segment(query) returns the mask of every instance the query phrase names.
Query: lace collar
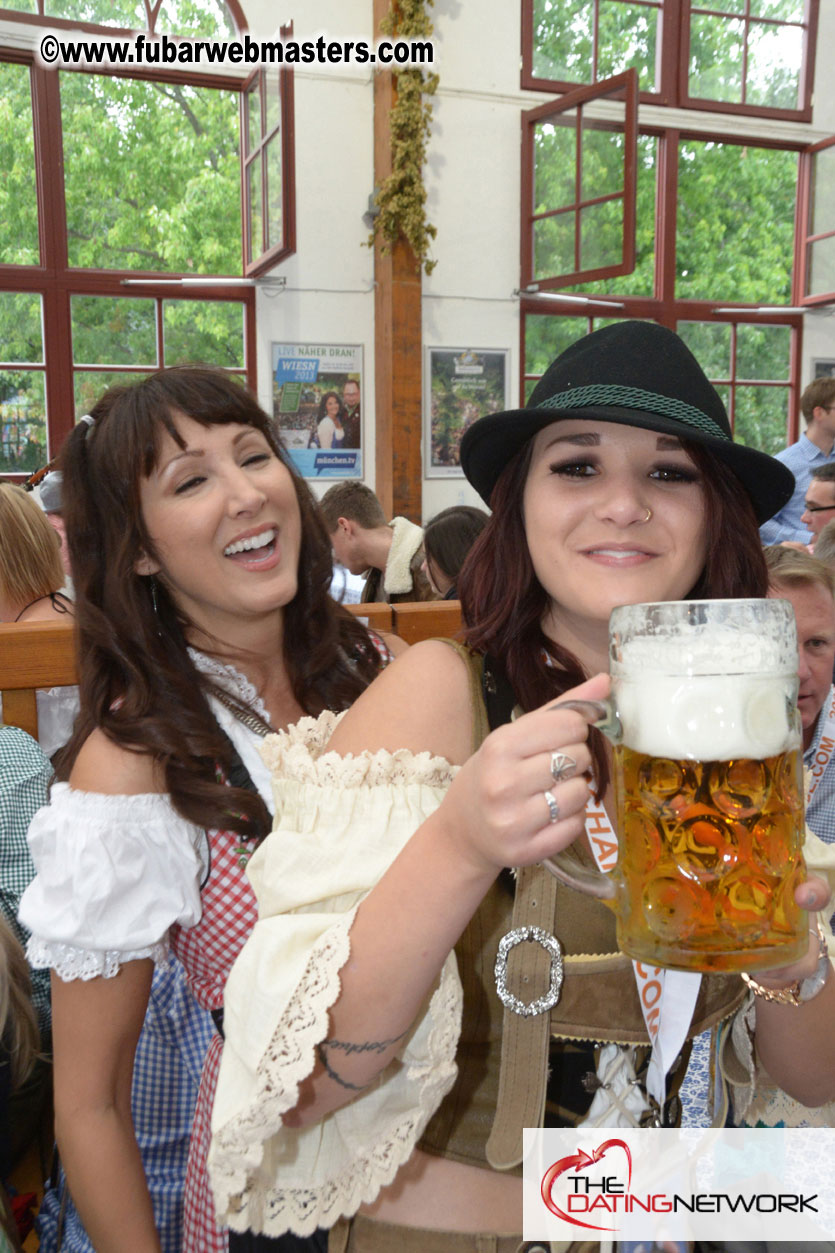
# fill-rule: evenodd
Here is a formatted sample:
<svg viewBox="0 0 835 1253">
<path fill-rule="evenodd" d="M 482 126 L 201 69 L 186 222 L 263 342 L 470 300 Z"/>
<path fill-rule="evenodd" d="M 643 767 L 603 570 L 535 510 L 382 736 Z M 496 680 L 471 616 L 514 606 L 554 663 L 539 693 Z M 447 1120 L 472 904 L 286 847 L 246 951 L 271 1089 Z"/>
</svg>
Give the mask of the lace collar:
<svg viewBox="0 0 835 1253">
<path fill-rule="evenodd" d="M 210 678 L 221 688 L 256 713 L 266 722 L 270 722 L 268 711 L 252 683 L 237 669 L 192 647 L 188 647 L 188 653 L 197 670 Z"/>
</svg>

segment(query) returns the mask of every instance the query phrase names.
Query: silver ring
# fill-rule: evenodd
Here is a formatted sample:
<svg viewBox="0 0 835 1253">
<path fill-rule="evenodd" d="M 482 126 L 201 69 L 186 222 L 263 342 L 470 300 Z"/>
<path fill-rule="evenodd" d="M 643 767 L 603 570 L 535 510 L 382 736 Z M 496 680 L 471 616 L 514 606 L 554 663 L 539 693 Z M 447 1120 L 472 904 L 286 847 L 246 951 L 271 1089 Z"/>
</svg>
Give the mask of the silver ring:
<svg viewBox="0 0 835 1253">
<path fill-rule="evenodd" d="M 554 796 L 551 792 L 546 790 L 543 794 L 549 810 L 549 821 L 553 824 L 559 821 L 560 812 L 558 804 Z"/>
<path fill-rule="evenodd" d="M 552 776 L 557 783 L 570 779 L 576 773 L 577 765 L 576 761 L 571 756 L 560 751 L 554 751 L 551 755 L 550 769 Z"/>
</svg>

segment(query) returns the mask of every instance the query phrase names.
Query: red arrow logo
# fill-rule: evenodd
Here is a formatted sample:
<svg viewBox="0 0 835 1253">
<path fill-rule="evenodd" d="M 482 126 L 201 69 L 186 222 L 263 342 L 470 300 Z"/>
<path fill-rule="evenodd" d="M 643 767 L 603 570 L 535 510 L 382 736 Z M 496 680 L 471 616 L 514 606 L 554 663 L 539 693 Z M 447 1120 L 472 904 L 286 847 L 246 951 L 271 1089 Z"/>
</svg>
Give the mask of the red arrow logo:
<svg viewBox="0 0 835 1253">
<path fill-rule="evenodd" d="M 579 1148 L 577 1153 L 558 1160 L 547 1170 L 542 1180 L 541 1193 L 544 1204 L 554 1215 L 572 1224 L 600 1231 L 616 1231 L 617 1227 L 602 1226 L 586 1222 L 564 1211 L 553 1201 L 552 1192 L 556 1180 L 565 1173 L 573 1169 L 577 1173 L 599 1162 L 610 1148 L 621 1148 L 626 1156 L 628 1168 L 627 1193 L 631 1187 L 632 1163 L 630 1148 L 627 1143 L 619 1139 L 609 1139 L 597 1147 L 591 1155 Z"/>
</svg>

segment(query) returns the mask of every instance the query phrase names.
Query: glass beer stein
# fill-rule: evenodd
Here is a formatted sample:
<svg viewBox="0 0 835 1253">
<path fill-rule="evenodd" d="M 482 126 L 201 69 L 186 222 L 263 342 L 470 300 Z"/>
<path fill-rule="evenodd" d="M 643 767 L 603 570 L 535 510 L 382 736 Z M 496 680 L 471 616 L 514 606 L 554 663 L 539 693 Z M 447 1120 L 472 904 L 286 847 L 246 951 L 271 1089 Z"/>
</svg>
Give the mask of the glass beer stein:
<svg viewBox="0 0 835 1253">
<path fill-rule="evenodd" d="M 794 891 L 805 873 L 801 850 L 804 832 L 801 723 L 797 709 L 797 652 L 794 614 L 789 602 L 771 599 L 664 603 L 618 607 L 610 618 L 611 701 L 592 703 L 597 725 L 613 743 L 618 861 L 610 873 L 592 871 L 569 848 L 543 864 L 572 886 L 606 899 L 617 913 L 619 946 L 628 955 L 652 965 L 702 971 L 754 970 L 788 964 L 804 955 L 808 941 L 807 914 L 795 904 Z"/>
</svg>

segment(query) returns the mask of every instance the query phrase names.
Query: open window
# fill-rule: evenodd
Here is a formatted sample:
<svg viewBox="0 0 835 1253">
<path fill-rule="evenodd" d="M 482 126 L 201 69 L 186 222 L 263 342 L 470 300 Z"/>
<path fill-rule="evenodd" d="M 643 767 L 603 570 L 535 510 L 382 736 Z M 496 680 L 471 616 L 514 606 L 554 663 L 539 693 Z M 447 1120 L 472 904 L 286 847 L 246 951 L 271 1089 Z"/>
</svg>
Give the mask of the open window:
<svg viewBox="0 0 835 1253">
<path fill-rule="evenodd" d="M 796 283 L 795 298 L 798 304 L 809 305 L 835 303 L 835 135 L 810 146 L 801 154 L 797 220 L 797 249 L 795 273 Z"/>
<path fill-rule="evenodd" d="M 559 99 L 522 113 L 522 289 L 560 289 L 585 280 L 597 280 L 631 273 L 635 265 L 638 79 L 633 69 L 593 86 L 581 88 Z"/>
<path fill-rule="evenodd" d="M 292 71 L 270 68 L 257 70 L 246 82 L 242 96 L 242 152 L 241 156 L 242 202 L 245 207 L 244 240 L 244 271 L 248 278 L 262 274 L 295 250 L 293 86 Z M 282 27 L 282 38 L 289 33 Z"/>
</svg>

